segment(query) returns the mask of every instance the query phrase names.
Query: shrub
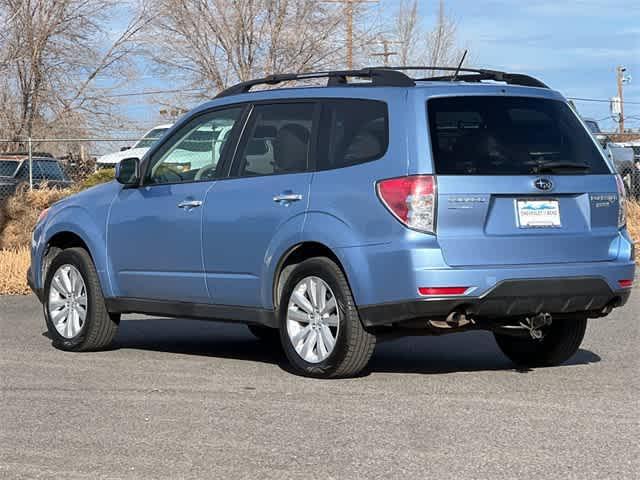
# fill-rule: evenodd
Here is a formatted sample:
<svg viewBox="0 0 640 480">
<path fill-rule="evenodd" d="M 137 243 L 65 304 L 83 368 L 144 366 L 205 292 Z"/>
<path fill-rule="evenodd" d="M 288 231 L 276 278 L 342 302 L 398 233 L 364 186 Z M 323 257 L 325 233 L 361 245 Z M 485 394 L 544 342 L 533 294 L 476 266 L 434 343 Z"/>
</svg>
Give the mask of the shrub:
<svg viewBox="0 0 640 480">
<path fill-rule="evenodd" d="M 0 210 L 0 249 L 14 249 L 29 246 L 32 232 L 40 212 L 59 200 L 78 191 L 77 187 L 64 189 L 43 187 L 29 191 L 28 185 L 20 185 L 15 194 L 2 203 Z"/>
<path fill-rule="evenodd" d="M 90 188 L 96 185 L 108 182 L 114 179 L 115 175 L 115 169 L 101 169 L 90 175 L 83 181 L 81 185 L 82 189 Z"/>
</svg>

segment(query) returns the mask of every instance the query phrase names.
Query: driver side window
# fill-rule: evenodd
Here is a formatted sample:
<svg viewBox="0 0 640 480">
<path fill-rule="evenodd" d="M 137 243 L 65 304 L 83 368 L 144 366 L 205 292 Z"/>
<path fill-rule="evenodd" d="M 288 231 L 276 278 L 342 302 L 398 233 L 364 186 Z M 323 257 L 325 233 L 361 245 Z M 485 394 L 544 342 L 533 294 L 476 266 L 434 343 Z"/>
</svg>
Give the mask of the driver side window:
<svg viewBox="0 0 640 480">
<path fill-rule="evenodd" d="M 230 137 L 235 122 L 239 119 L 242 111 L 242 107 L 238 107 L 208 113 L 188 124 L 175 134 L 176 141 L 167 148 L 159 152 L 160 156 L 153 162 L 147 178 L 148 184 L 184 183 L 188 182 L 209 180 L 214 178 L 217 166 L 223 153 L 224 147 Z"/>
</svg>

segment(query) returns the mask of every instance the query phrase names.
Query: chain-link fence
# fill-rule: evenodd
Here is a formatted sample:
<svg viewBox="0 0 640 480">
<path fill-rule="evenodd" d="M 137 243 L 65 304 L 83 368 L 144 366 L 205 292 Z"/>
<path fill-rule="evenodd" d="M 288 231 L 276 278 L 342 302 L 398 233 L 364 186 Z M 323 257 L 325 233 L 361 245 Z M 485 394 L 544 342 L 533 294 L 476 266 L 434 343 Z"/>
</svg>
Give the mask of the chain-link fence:
<svg viewBox="0 0 640 480">
<path fill-rule="evenodd" d="M 127 156 L 125 150 L 139 140 L 139 138 L 27 138 L 14 140 L 0 139 L 0 202 L 4 201 L 21 188 L 37 189 L 46 186 L 50 188 L 67 188 L 80 186 L 95 172 L 114 168 L 116 163 Z M 131 154 L 141 156 L 143 152 L 138 149 Z"/>
<path fill-rule="evenodd" d="M 629 144 L 608 142 L 603 147 L 606 154 L 611 160 L 622 179 L 626 189 L 627 196 L 632 199 L 636 200 L 640 200 L 640 145 L 636 146 Z"/>
</svg>

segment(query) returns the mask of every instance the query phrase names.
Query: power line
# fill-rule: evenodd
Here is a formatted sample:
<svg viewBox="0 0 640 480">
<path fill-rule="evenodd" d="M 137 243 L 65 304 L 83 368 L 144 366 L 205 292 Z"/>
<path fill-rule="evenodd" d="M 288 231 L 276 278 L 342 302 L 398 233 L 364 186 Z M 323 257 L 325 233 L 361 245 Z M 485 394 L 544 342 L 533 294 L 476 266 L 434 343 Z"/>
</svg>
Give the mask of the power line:
<svg viewBox="0 0 640 480">
<path fill-rule="evenodd" d="M 576 101 L 594 102 L 609 103 L 612 101 L 609 99 L 599 99 L 589 98 L 571 97 L 567 97 L 568 99 Z M 629 105 L 640 105 L 640 102 L 626 101 L 622 103 Z"/>
<path fill-rule="evenodd" d="M 119 94 L 103 95 L 101 97 L 109 98 L 113 98 L 134 96 L 153 95 L 158 94 L 173 93 L 190 92 L 194 92 L 198 91 L 201 92 L 207 89 L 203 88 L 193 88 L 189 89 L 183 89 L 161 90 L 150 91 L 132 92 Z"/>
</svg>

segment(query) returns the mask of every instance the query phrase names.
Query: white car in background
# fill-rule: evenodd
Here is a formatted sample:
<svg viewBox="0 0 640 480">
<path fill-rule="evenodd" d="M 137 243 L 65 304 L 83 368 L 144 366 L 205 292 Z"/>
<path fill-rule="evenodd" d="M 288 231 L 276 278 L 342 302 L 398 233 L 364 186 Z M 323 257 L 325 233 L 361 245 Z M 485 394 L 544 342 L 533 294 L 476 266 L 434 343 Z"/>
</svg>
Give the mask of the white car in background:
<svg viewBox="0 0 640 480">
<path fill-rule="evenodd" d="M 173 124 L 165 124 L 163 125 L 158 125 L 149 131 L 130 148 L 124 148 L 120 151 L 104 155 L 100 157 L 96 160 L 96 170 L 108 168 L 115 168 L 115 165 L 125 158 L 131 158 L 133 157 L 141 159 L 144 155 L 155 142 L 164 135 L 164 134 Z"/>
<path fill-rule="evenodd" d="M 634 160 L 634 149 L 630 146 L 620 143 L 612 142 L 608 135 L 602 132 L 596 120 L 589 118 L 583 118 L 584 122 L 594 137 L 600 144 L 606 154 L 612 161 L 617 171 L 620 175 L 624 183 L 628 195 L 633 198 L 640 198 L 640 164 Z"/>
</svg>

